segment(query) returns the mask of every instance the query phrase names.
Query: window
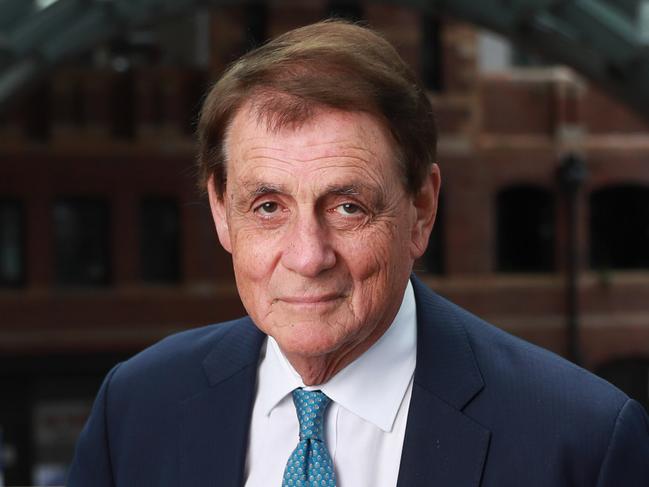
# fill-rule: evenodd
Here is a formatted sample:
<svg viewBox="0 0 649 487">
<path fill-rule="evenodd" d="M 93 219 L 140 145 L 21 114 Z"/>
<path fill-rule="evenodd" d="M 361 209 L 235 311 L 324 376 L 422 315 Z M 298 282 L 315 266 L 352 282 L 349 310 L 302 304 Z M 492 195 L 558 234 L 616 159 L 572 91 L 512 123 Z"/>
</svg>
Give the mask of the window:
<svg viewBox="0 0 649 487">
<path fill-rule="evenodd" d="M 110 100 L 110 123 L 112 135 L 121 138 L 131 139 L 135 137 L 135 114 L 136 98 L 135 89 L 135 76 L 131 69 L 126 68 L 121 72 L 117 73 L 111 85 L 111 89 L 109 94 Z"/>
<path fill-rule="evenodd" d="M 520 67 L 538 67 L 551 66 L 552 62 L 546 60 L 537 54 L 528 50 L 522 49 L 514 46 L 512 54 L 512 62 L 513 66 Z"/>
<path fill-rule="evenodd" d="M 504 272 L 549 272 L 555 269 L 555 241 L 554 237 L 555 221 L 555 207 L 552 195 L 548 190 L 529 185 L 519 185 L 504 189 L 498 193 L 496 205 L 496 225 L 497 270 Z"/>
<path fill-rule="evenodd" d="M 615 385 L 630 396 L 645 406 L 649 413 L 649 359 L 645 358 L 628 358 L 609 363 L 600 368 L 597 372 L 598 375 Z"/>
<path fill-rule="evenodd" d="M 430 237 L 428 246 L 423 258 L 423 264 L 426 271 L 438 275 L 444 274 L 445 270 L 444 261 L 445 257 L 444 238 L 444 211 L 443 194 L 439 195 L 438 207 L 435 224 Z"/>
<path fill-rule="evenodd" d="M 175 200 L 170 198 L 150 197 L 142 200 L 140 212 L 140 223 L 141 235 L 140 244 L 141 274 L 144 281 L 154 283 L 172 283 L 180 281 L 180 231 L 178 206 Z"/>
<path fill-rule="evenodd" d="M 649 188 L 636 185 L 626 185 L 606 188 L 593 192 L 590 198 L 590 217 L 591 267 L 595 269 L 622 269 L 649 268 Z"/>
<path fill-rule="evenodd" d="M 5 485 L 64 485 L 66 467 L 73 457 L 74 445 L 88 415 L 98 388 L 113 365 L 130 357 L 136 351 L 128 349 L 118 353 L 105 353 L 94 351 L 86 353 L 56 354 L 0 354 L 0 383 L 2 387 L 2 399 L 0 403 L 0 426 L 2 430 L 2 444 L 5 452 L 14 452 L 9 456 L 5 455 L 2 469 Z"/>
<path fill-rule="evenodd" d="M 512 44 L 505 37 L 493 32 L 485 30 L 481 30 L 478 34 L 478 41 L 477 45 L 478 51 L 478 66 L 481 73 L 503 72 L 511 67 L 512 49 Z"/>
<path fill-rule="evenodd" d="M 438 16 L 426 14 L 421 16 L 421 77 L 426 89 L 437 92 L 442 91 L 443 89 L 442 57 L 443 49 L 441 37 L 441 23 Z"/>
<path fill-rule="evenodd" d="M 58 284 L 66 286 L 98 286 L 107 285 L 110 280 L 110 214 L 108 202 L 102 199 L 82 198 L 63 198 L 56 201 L 53 211 L 54 229 L 55 263 L 55 277 Z"/>
<path fill-rule="evenodd" d="M 25 276 L 24 251 L 24 218 L 23 209 L 21 203 L 15 200 L 0 200 L 0 286 L 5 287 L 11 287 L 18 286 L 24 283 Z"/>
<path fill-rule="evenodd" d="M 246 31 L 246 42 L 248 48 L 255 48 L 261 45 L 267 40 L 268 36 L 267 28 L 268 26 L 268 7 L 266 3 L 253 2 L 245 6 L 245 14 L 247 22 Z"/>
<path fill-rule="evenodd" d="M 330 1 L 328 7 L 329 15 L 330 17 L 341 18 L 356 22 L 357 21 L 362 20 L 364 14 L 362 6 L 358 1 L 345 1 L 337 0 L 335 1 Z"/>
</svg>

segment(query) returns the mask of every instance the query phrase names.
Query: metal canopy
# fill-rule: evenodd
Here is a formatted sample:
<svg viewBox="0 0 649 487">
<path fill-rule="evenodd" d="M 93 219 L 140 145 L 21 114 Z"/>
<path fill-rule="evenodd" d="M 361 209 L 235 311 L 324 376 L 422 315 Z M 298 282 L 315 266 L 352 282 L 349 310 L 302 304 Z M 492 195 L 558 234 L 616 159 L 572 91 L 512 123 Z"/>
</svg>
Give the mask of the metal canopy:
<svg viewBox="0 0 649 487">
<path fill-rule="evenodd" d="M 639 29 L 636 18 L 642 7 L 649 17 L 649 7 L 646 0 L 462 0 L 393 0 L 391 3 L 454 16 L 502 34 L 516 43 L 539 53 L 551 61 L 568 65 L 605 88 L 649 120 L 649 49 L 646 33 Z M 31 80 L 46 73 L 66 57 L 86 51 L 99 43 L 123 34 L 134 28 L 154 23 L 162 18 L 189 12 L 199 7 L 232 4 L 232 0 L 0 0 L 0 111 L 8 100 Z"/>
</svg>

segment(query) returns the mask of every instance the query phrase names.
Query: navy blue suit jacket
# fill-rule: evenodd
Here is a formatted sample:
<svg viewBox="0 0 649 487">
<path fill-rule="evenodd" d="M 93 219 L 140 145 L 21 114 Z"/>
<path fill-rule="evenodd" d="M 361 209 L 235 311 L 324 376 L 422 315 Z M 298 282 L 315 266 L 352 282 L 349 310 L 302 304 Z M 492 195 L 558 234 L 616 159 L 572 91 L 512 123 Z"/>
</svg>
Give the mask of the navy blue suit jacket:
<svg viewBox="0 0 649 487">
<path fill-rule="evenodd" d="M 417 308 L 418 334 L 417 363 L 398 482 L 398 487 L 649 487 L 649 421 L 642 407 L 610 384 L 547 351 L 510 336 L 431 292 L 413 277 Z M 242 486 L 259 351 L 265 337 L 247 317 L 173 335 L 111 370 L 103 383 L 89 419 L 79 439 L 67 487 L 163 487 Z"/>
</svg>

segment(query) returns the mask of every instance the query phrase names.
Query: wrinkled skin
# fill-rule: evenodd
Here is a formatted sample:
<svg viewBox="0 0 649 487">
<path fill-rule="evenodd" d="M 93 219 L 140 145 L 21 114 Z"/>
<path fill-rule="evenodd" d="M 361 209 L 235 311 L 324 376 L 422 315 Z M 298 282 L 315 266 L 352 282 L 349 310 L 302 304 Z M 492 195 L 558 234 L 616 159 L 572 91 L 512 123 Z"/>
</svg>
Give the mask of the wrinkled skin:
<svg viewBox="0 0 649 487">
<path fill-rule="evenodd" d="M 395 159 L 392 138 L 382 124 L 368 114 L 321 108 L 305 124 L 272 131 L 249 102 L 235 115 L 226 139 L 227 183 L 222 198 L 216 194 L 213 180 L 208 185 L 212 212 L 220 242 L 232 256 L 239 294 L 247 311 L 260 329 L 275 338 L 283 352 L 308 386 L 325 382 L 369 348 L 387 329 L 398 311 L 414 260 L 423 254 L 434 222 L 440 181 L 439 169 L 434 165 L 418 196 L 408 195 Z"/>
</svg>

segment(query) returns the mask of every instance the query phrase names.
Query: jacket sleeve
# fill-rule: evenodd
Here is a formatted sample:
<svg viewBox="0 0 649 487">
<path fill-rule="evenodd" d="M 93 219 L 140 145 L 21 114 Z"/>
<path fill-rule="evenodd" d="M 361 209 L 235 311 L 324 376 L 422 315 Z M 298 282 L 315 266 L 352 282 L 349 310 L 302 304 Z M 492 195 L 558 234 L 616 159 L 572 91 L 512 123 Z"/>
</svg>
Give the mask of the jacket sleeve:
<svg viewBox="0 0 649 487">
<path fill-rule="evenodd" d="M 109 435 L 109 422 L 107 406 L 110 384 L 114 374 L 118 368 L 119 364 L 109 372 L 102 385 L 96 398 L 90 415 L 77 441 L 74 458 L 70 468 L 68 476 L 67 487 L 115 487 L 110 454 Z"/>
<path fill-rule="evenodd" d="M 600 471 L 598 480 L 597 487 L 649 487 L 649 419 L 645 410 L 638 402 L 629 399 L 621 409 L 618 415 Z"/>
</svg>

